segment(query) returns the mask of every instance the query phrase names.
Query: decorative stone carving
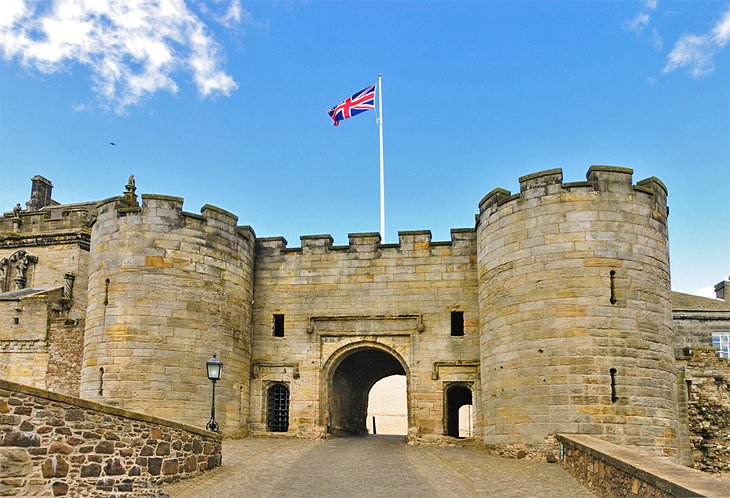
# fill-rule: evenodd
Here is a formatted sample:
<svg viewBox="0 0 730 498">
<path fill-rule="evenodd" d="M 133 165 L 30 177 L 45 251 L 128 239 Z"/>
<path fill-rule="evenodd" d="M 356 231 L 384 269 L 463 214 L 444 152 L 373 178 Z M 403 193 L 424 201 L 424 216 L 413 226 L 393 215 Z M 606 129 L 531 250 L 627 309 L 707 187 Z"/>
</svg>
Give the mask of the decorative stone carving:
<svg viewBox="0 0 730 498">
<path fill-rule="evenodd" d="M 130 175 L 128 180 L 128 184 L 126 186 L 126 191 L 124 194 L 124 199 L 130 206 L 135 207 L 139 206 L 137 199 L 136 191 L 136 187 L 134 175 Z"/>
<path fill-rule="evenodd" d="M 8 258 L 3 258 L 0 262 L 0 285 L 2 285 L 2 292 L 9 292 L 9 281 L 12 272 L 15 285 L 15 290 L 22 290 L 26 285 L 28 278 L 28 267 L 37 263 L 38 258 L 28 253 L 24 250 L 18 250 Z"/>
</svg>

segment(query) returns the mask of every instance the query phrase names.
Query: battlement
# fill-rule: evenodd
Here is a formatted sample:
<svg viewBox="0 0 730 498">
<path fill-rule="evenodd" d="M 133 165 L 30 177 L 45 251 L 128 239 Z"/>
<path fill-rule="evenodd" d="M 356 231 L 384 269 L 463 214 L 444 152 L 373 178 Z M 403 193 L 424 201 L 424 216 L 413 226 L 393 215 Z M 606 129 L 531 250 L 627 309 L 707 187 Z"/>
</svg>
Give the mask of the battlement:
<svg viewBox="0 0 730 498">
<path fill-rule="evenodd" d="M 95 212 L 95 203 L 82 203 L 78 204 L 58 205 L 47 206 L 37 211 L 24 211 L 18 210 L 4 213 L 0 218 L 0 247 L 13 247 L 67 243 L 79 243 L 87 250 L 89 246 L 90 229 Z"/>
<path fill-rule="evenodd" d="M 201 209 L 199 214 L 183 211 L 184 198 L 173 196 L 157 194 L 141 194 L 142 201 L 140 205 L 130 204 L 126 196 L 115 196 L 99 202 L 96 206 L 99 219 L 126 218 L 130 221 L 135 217 L 140 217 L 142 223 L 154 225 L 164 225 L 172 227 L 203 231 L 205 227 L 214 229 L 222 233 L 228 233 L 232 236 L 244 239 L 250 243 L 255 239 L 255 233 L 249 225 L 237 226 L 238 216 L 222 208 L 206 203 Z"/>
<path fill-rule="evenodd" d="M 503 188 L 495 188 L 482 198 L 479 204 L 479 217 L 485 213 L 492 214 L 502 206 L 514 201 L 522 202 L 553 195 L 560 195 L 573 192 L 592 192 L 629 195 L 640 194 L 654 203 L 658 213 L 666 213 L 666 206 L 667 188 L 659 179 L 652 177 L 640 181 L 635 184 L 632 183 L 633 169 L 614 166 L 594 165 L 589 168 L 584 182 L 563 182 L 563 174 L 561 168 L 545 170 L 519 177 L 520 192 L 515 194 Z"/>
<path fill-rule="evenodd" d="M 305 235 L 300 237 L 301 247 L 289 247 L 286 239 L 282 237 L 274 237 L 256 238 L 256 251 L 268 255 L 283 253 L 321 254 L 333 252 L 372 253 L 380 251 L 426 251 L 439 247 L 448 247 L 475 252 L 476 248 L 476 231 L 472 228 L 456 228 L 451 230 L 451 241 L 432 241 L 431 230 L 399 231 L 399 243 L 383 244 L 379 233 L 375 232 L 355 233 L 348 234 L 349 245 L 334 245 L 334 240 L 331 234 Z"/>
</svg>

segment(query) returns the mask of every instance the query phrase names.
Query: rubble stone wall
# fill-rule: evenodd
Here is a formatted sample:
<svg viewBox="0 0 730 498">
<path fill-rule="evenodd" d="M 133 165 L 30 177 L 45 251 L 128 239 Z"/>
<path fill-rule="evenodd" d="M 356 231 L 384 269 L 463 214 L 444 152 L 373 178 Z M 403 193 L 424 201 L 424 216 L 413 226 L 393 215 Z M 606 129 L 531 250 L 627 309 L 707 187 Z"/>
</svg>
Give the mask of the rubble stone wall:
<svg viewBox="0 0 730 498">
<path fill-rule="evenodd" d="M 692 450 L 693 467 L 704 471 L 716 473 L 730 473 L 730 366 L 727 360 L 717 357 L 717 350 L 711 347 L 694 346 L 685 348 L 686 355 L 679 358 L 679 364 L 684 367 L 684 376 L 689 392 L 686 399 L 689 424 L 689 438 Z"/>
<path fill-rule="evenodd" d="M 194 476 L 221 465 L 221 436 L 208 431 L 27 386 L 0 380 L 0 495 L 63 496 L 99 497 L 152 495 L 156 486 Z"/>
</svg>

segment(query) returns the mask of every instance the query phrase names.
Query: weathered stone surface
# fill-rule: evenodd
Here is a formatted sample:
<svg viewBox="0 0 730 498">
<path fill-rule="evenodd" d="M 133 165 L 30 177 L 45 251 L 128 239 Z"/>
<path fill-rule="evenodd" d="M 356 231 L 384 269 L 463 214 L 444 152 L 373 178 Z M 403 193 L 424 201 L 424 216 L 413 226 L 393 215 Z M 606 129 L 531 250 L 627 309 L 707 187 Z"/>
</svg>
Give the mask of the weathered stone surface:
<svg viewBox="0 0 730 498">
<path fill-rule="evenodd" d="M 62 456 L 54 455 L 44 460 L 41 466 L 42 473 L 44 478 L 65 477 L 68 473 L 69 469 L 69 465 L 66 459 Z"/>
<path fill-rule="evenodd" d="M 80 471 L 80 477 L 99 477 L 101 474 L 101 465 L 97 463 L 89 463 L 89 464 L 81 466 Z"/>
<path fill-rule="evenodd" d="M 59 442 L 55 441 L 51 443 L 47 453 L 54 454 L 52 453 L 68 454 L 73 452 L 73 448 L 66 444 Z"/>
<path fill-rule="evenodd" d="M 108 459 L 103 468 L 105 475 L 120 475 L 125 473 L 126 471 L 119 458 Z"/>
<path fill-rule="evenodd" d="M 32 464 L 30 456 L 27 450 L 22 448 L 16 448 L 0 447 L 0 478 L 17 477 L 24 477 L 29 474 L 32 469 Z"/>
<path fill-rule="evenodd" d="M 56 481 L 52 485 L 53 495 L 56 496 L 64 496 L 68 493 L 69 488 L 68 484 L 61 482 Z"/>
<path fill-rule="evenodd" d="M 148 470 L 149 474 L 154 475 L 159 475 L 161 470 L 162 464 L 162 458 L 156 457 L 148 458 Z"/>
<path fill-rule="evenodd" d="M 40 439 L 37 434 L 30 432 L 21 432 L 12 432 L 6 433 L 0 442 L 0 446 L 30 447 L 36 447 L 40 446 Z"/>
<path fill-rule="evenodd" d="M 179 470 L 179 462 L 175 459 L 168 459 L 163 461 L 162 468 L 162 474 L 167 475 L 177 474 Z"/>
<path fill-rule="evenodd" d="M 109 441 L 101 441 L 95 446 L 94 450 L 96 453 L 103 454 L 110 454 L 114 453 L 114 443 Z"/>
</svg>

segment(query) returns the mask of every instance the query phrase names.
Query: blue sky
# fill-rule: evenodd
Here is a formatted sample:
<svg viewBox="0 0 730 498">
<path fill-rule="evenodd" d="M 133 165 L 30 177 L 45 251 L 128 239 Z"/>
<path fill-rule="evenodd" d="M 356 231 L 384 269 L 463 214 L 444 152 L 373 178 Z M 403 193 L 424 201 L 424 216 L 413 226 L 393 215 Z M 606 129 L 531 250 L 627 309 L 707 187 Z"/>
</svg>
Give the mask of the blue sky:
<svg viewBox="0 0 730 498">
<path fill-rule="evenodd" d="M 565 181 L 582 181 L 591 163 L 633 167 L 635 181 L 656 175 L 669 186 L 672 288 L 691 293 L 730 276 L 730 46 L 730 1 L 524 2 L 269 2 L 207 1 L 111 2 L 86 0 L 35 2 L 4 0 L 0 20 L 0 208 L 6 211 L 29 198 L 30 178 L 38 173 L 54 181 L 54 199 L 64 203 L 101 199 L 121 193 L 129 173 L 135 175 L 139 192 L 184 196 L 186 210 L 196 212 L 207 202 L 234 212 L 260 236 L 283 236 L 295 247 L 303 234 L 332 233 L 336 244 L 347 244 L 347 232 L 379 231 L 378 132 L 373 111 L 362 114 L 333 127 L 325 111 L 383 75 L 387 242 L 396 242 L 398 230 L 431 229 L 435 240 L 448 240 L 450 227 L 472 227 L 479 199 L 496 186 L 518 191 L 518 176 L 562 166 Z"/>
</svg>

